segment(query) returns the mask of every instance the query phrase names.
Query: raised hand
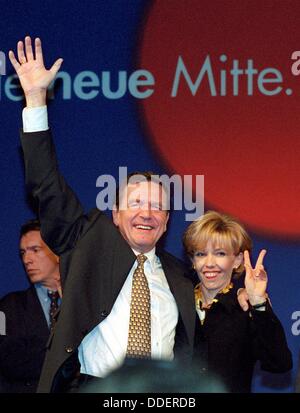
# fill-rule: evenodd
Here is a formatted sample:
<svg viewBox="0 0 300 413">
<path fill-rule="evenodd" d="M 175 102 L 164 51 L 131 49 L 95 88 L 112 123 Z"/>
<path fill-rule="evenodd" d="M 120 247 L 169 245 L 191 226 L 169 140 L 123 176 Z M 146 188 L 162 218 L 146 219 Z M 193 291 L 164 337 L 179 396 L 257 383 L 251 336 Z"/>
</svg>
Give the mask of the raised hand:
<svg viewBox="0 0 300 413">
<path fill-rule="evenodd" d="M 267 250 L 262 250 L 259 255 L 256 264 L 254 268 L 252 266 L 250 260 L 249 252 L 247 251 L 244 252 L 244 264 L 246 272 L 245 281 L 245 288 L 251 305 L 256 305 L 264 302 L 267 296 L 266 291 L 268 281 L 266 272 L 263 265 L 263 260 Z"/>
<path fill-rule="evenodd" d="M 23 41 L 19 41 L 17 45 L 17 59 L 13 51 L 9 51 L 9 58 L 18 76 L 26 98 L 27 106 L 31 107 L 38 106 L 46 105 L 46 96 L 47 88 L 55 77 L 62 63 L 63 59 L 57 59 L 49 70 L 46 69 L 44 65 L 41 41 L 38 37 L 35 40 L 35 57 L 30 36 L 26 36 L 25 41 L 25 50 Z"/>
</svg>

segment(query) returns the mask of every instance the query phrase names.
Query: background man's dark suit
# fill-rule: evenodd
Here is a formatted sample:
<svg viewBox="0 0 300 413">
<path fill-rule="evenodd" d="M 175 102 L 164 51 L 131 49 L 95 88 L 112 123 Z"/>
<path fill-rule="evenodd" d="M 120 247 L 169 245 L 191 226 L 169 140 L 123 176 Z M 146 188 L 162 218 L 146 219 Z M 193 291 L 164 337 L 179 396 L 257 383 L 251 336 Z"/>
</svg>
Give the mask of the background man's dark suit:
<svg viewBox="0 0 300 413">
<path fill-rule="evenodd" d="M 34 286 L 30 286 L 27 290 L 9 293 L 0 300 L 0 311 L 4 312 L 6 317 L 6 336 L 0 336 L 0 373 L 2 377 L 2 391 L 8 392 L 19 393 L 35 392 L 40 375 L 45 355 L 46 343 L 49 336 L 49 331 L 46 319 Z"/>
<path fill-rule="evenodd" d="M 86 216 L 79 202 L 58 171 L 55 154 L 50 131 L 22 134 L 22 145 L 24 150 L 27 186 L 39 203 L 40 219 L 42 226 L 41 232 L 44 240 L 55 253 L 60 256 L 60 268 L 64 297 L 54 334 L 49 339 L 48 348 L 39 386 L 39 392 L 59 391 L 63 390 L 63 382 L 71 376 L 72 369 L 71 360 L 83 338 L 109 314 L 129 272 L 136 258 L 132 250 L 109 218 L 96 209 Z M 188 357 L 192 354 L 195 318 L 193 287 L 191 282 L 184 278 L 185 268 L 176 258 L 164 252 L 157 252 L 170 287 L 179 309 L 179 321 L 177 327 L 175 348 L 177 356 Z"/>
</svg>

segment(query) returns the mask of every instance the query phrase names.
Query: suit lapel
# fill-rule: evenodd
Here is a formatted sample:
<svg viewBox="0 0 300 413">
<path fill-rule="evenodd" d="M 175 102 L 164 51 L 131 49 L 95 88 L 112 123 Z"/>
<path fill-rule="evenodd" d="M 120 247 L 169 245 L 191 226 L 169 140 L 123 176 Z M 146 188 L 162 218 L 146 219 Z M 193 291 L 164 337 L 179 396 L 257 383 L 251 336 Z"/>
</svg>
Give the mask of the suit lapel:
<svg viewBox="0 0 300 413">
<path fill-rule="evenodd" d="M 122 236 L 120 235 L 116 240 L 113 256 L 112 279 L 112 305 L 113 305 L 133 265 L 136 259 L 136 257 L 134 253 Z"/>
<path fill-rule="evenodd" d="M 194 293 L 192 284 L 189 280 L 184 277 L 184 272 L 180 267 L 170 260 L 170 258 L 162 252 L 158 252 L 158 255 L 161 261 L 161 263 L 171 291 L 176 301 L 180 315 L 184 325 L 189 342 L 192 346 L 194 338 L 195 320 L 195 316 Z"/>
</svg>

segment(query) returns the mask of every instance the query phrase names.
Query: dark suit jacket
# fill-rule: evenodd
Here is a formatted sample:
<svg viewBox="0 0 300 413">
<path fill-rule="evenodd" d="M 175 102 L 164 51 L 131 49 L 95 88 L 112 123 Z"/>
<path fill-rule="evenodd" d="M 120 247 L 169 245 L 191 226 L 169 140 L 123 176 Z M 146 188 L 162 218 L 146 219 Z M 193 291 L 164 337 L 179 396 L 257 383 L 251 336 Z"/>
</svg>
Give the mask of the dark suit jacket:
<svg viewBox="0 0 300 413">
<path fill-rule="evenodd" d="M 0 373 L 2 377 L 2 392 L 22 393 L 35 392 L 40 375 L 45 355 L 46 345 L 49 335 L 49 331 L 46 319 L 34 286 L 32 286 L 26 290 L 10 293 L 0 300 L 0 311 L 4 312 L 6 317 L 6 336 L 0 336 Z"/>
<path fill-rule="evenodd" d="M 236 289 L 232 290 L 226 294 L 220 294 L 216 297 L 219 301 L 213 304 L 207 312 L 204 324 L 202 326 L 197 315 L 196 324 L 194 366 L 199 372 L 199 377 L 203 379 L 209 374 L 215 374 L 225 385 L 228 391 L 240 393 L 250 392 L 254 365 L 256 361 L 260 361 L 262 369 L 270 372 L 283 373 L 292 368 L 292 356 L 287 344 L 283 328 L 280 322 L 268 304 L 265 312 L 253 311 L 251 313 L 242 311 L 237 300 Z"/>
<path fill-rule="evenodd" d="M 45 392 L 62 390 L 64 379 L 69 377 L 73 367 L 69 360 L 76 359 L 76 350 L 84 337 L 109 314 L 132 266 L 136 258 L 132 250 L 109 218 L 99 210 L 93 210 L 89 215 L 85 215 L 80 203 L 59 173 L 50 131 L 25 134 L 21 136 L 25 159 L 27 186 L 39 203 L 42 236 L 51 249 L 60 256 L 61 274 L 63 285 L 63 301 L 54 332 L 48 343 L 48 349 L 38 391 Z M 175 347 L 176 355 L 188 358 L 192 353 L 194 335 L 195 319 L 193 287 L 192 283 L 184 277 L 185 267 L 174 257 L 164 251 L 158 252 L 165 274 L 179 310 L 179 321 L 177 326 Z"/>
</svg>

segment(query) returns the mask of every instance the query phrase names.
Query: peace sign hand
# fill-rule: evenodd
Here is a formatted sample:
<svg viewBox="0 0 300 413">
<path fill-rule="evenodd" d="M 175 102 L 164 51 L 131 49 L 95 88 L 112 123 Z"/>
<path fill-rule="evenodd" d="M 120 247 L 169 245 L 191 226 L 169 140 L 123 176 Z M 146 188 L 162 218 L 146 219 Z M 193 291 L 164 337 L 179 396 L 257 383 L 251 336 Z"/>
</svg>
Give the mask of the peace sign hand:
<svg viewBox="0 0 300 413">
<path fill-rule="evenodd" d="M 249 252 L 247 251 L 244 252 L 244 264 L 246 272 L 245 281 L 245 286 L 251 306 L 255 305 L 260 304 L 266 301 L 267 296 L 266 291 L 268 279 L 267 274 L 264 268 L 263 264 L 263 260 L 267 250 L 262 250 L 259 255 L 256 264 L 254 268 L 252 266 L 250 260 Z"/>
</svg>

